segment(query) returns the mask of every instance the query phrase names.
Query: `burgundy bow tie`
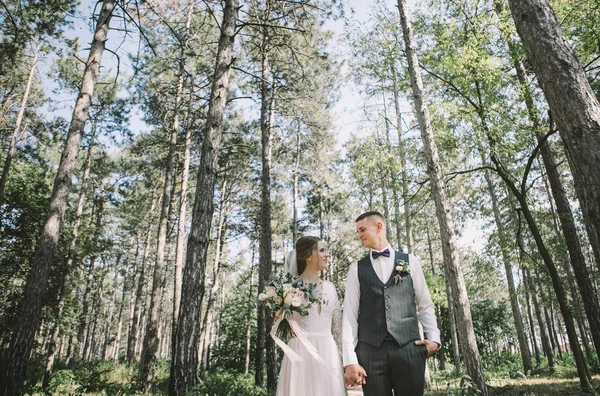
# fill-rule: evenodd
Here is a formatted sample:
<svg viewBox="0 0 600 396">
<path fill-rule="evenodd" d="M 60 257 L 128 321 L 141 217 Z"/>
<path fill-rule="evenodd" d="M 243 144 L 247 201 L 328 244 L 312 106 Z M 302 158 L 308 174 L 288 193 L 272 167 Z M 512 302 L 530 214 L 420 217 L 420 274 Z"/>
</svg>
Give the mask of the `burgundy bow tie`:
<svg viewBox="0 0 600 396">
<path fill-rule="evenodd" d="M 372 251 L 372 255 L 373 259 L 376 259 L 381 256 L 386 257 L 390 257 L 390 253 L 389 249 L 385 249 L 385 250 L 380 252 L 373 250 Z"/>
</svg>

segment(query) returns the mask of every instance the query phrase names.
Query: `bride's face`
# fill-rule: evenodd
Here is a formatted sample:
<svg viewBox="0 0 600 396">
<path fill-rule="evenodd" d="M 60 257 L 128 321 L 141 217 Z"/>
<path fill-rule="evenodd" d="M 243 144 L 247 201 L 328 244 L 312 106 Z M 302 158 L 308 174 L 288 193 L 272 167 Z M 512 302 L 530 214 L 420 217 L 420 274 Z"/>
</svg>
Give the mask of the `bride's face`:
<svg viewBox="0 0 600 396">
<path fill-rule="evenodd" d="M 309 260 L 307 260 L 307 264 L 314 265 L 318 271 L 323 270 L 327 268 L 328 264 L 327 259 L 328 261 L 328 256 L 327 251 L 325 245 L 323 241 L 318 241 L 317 246 L 315 250 Z"/>
</svg>

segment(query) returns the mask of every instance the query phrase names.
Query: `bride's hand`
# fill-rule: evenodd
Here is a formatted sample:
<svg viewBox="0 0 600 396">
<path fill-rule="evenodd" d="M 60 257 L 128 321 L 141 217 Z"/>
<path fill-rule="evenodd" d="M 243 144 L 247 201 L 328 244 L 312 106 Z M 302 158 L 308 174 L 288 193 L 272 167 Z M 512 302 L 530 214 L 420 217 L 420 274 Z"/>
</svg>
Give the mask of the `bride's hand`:
<svg viewBox="0 0 600 396">
<path fill-rule="evenodd" d="M 346 386 L 351 387 L 366 384 L 366 379 L 367 375 L 363 367 L 358 364 L 353 364 L 345 367 L 346 369 L 345 377 L 346 381 Z"/>
</svg>

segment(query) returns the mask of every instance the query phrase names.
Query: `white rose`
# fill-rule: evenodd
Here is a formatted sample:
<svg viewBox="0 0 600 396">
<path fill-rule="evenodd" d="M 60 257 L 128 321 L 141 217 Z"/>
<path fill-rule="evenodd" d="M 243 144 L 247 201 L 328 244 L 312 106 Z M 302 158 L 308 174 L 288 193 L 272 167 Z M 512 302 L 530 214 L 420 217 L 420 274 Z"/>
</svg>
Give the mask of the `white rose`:
<svg viewBox="0 0 600 396">
<path fill-rule="evenodd" d="M 283 289 L 284 291 L 288 291 L 292 289 L 293 289 L 291 284 L 287 283 L 286 283 L 284 284 L 283 285 Z"/>
<path fill-rule="evenodd" d="M 284 305 L 291 305 L 294 298 L 294 295 L 291 293 L 287 293 L 284 297 L 284 301 L 283 299 Z"/>
<path fill-rule="evenodd" d="M 258 297 L 259 301 L 263 301 L 267 299 L 268 298 L 266 294 L 264 293 L 260 293 Z"/>
<path fill-rule="evenodd" d="M 266 294 L 268 298 L 275 297 L 277 293 L 275 288 L 271 286 L 267 286 L 265 289 Z"/>
<path fill-rule="evenodd" d="M 299 307 L 302 303 L 303 302 L 301 297 L 298 296 L 294 296 L 292 299 L 291 305 L 295 307 Z"/>
</svg>

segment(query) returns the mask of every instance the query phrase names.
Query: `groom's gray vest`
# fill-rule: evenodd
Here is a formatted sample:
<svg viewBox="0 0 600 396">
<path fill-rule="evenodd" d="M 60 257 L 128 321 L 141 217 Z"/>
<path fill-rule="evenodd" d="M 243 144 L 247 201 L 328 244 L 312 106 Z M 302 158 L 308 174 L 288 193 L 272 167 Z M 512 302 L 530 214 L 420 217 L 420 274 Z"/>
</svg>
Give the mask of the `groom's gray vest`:
<svg viewBox="0 0 600 396">
<path fill-rule="evenodd" d="M 358 340 L 379 347 L 388 335 L 392 336 L 400 346 L 414 340 L 420 339 L 414 295 L 413 281 L 410 274 L 404 274 L 401 282 L 395 283 L 394 277 L 397 273 L 395 266 L 389 280 L 385 284 L 380 280 L 372 266 L 369 255 L 358 261 L 358 277 L 360 285 L 360 297 L 358 321 Z M 408 254 L 395 252 L 396 258 L 408 262 Z"/>
</svg>

